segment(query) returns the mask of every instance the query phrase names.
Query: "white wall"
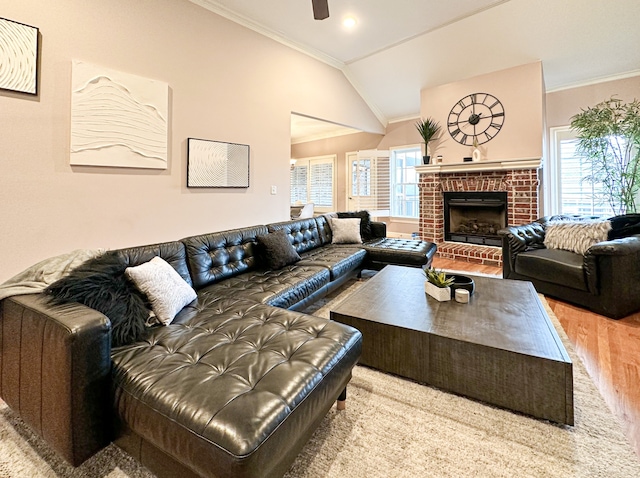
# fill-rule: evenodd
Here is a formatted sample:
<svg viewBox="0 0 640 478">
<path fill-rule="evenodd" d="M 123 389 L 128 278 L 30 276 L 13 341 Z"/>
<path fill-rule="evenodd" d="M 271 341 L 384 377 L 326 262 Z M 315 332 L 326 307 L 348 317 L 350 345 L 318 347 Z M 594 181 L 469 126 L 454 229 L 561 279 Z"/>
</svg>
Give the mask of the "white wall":
<svg viewBox="0 0 640 478">
<path fill-rule="evenodd" d="M 290 111 L 328 119 L 374 133 L 384 133 L 384 129 L 341 72 L 207 11 L 186 0 L 57 0 L 53 2 L 22 0 L 18 2 L 3 1 L 2 17 L 41 28 L 40 90 L 38 97 L 0 91 L 0 283 L 40 259 L 79 248 L 116 248 L 178 239 L 189 235 L 287 219 L 289 214 Z M 169 168 L 164 171 L 69 166 L 70 83 L 73 58 L 165 82 L 170 85 Z M 186 139 L 191 137 L 250 144 L 250 189 L 186 189 Z M 278 195 L 270 196 L 270 185 L 278 186 Z"/>
</svg>

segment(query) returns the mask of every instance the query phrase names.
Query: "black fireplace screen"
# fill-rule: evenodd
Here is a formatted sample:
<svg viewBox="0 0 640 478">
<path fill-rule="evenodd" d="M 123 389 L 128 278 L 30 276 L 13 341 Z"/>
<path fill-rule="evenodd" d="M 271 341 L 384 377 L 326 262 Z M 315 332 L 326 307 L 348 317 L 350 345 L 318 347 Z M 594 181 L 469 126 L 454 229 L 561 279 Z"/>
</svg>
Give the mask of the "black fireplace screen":
<svg viewBox="0 0 640 478">
<path fill-rule="evenodd" d="M 449 241 L 492 246 L 501 246 L 501 237 L 497 234 L 498 230 L 507 226 L 507 192 L 444 192 L 444 210 L 445 240 Z"/>
</svg>

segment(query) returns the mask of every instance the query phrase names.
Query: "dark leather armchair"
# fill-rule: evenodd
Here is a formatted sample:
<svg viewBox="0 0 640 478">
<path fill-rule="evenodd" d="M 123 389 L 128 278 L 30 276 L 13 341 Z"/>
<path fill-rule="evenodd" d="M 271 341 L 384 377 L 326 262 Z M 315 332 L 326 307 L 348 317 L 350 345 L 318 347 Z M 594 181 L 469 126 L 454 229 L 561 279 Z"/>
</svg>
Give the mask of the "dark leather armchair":
<svg viewBox="0 0 640 478">
<path fill-rule="evenodd" d="M 640 310 L 640 214 L 611 217 L 612 229 L 609 233 L 609 240 L 597 243 L 590 247 L 584 255 L 560 249 L 547 249 L 544 244 L 546 224 L 552 220 L 593 219 L 587 216 L 547 216 L 525 225 L 508 227 L 501 230 L 503 254 L 503 277 L 507 279 L 527 280 L 532 282 L 538 292 L 575 304 L 611 318 L 618 319 Z"/>
</svg>

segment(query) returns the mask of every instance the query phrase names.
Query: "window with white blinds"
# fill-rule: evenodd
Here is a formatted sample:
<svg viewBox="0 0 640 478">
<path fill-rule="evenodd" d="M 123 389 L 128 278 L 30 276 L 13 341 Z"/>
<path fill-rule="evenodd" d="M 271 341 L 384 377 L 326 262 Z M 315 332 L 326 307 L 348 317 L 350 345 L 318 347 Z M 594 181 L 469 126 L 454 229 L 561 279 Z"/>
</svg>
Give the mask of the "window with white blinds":
<svg viewBox="0 0 640 478">
<path fill-rule="evenodd" d="M 308 165 L 300 165 L 299 167 L 296 162 L 296 167 L 291 171 L 290 175 L 291 197 L 291 204 L 302 203 L 308 202 L 308 172 L 309 168 Z"/>
<path fill-rule="evenodd" d="M 591 182 L 584 178 L 592 173 L 591 164 L 577 153 L 577 139 L 575 134 L 569 127 L 565 128 L 551 128 L 551 134 L 553 145 L 549 165 L 545 170 L 545 178 L 548 183 L 548 193 L 545 199 L 545 214 L 583 214 L 605 216 L 611 216 L 615 214 L 609 202 L 609 197 L 601 184 Z"/>
<path fill-rule="evenodd" d="M 314 203 L 314 209 L 322 211 L 331 211 L 335 209 L 334 178 L 336 155 L 312 158 L 298 159 L 290 173 L 291 197 L 291 205 L 299 204 Z"/>
<path fill-rule="evenodd" d="M 372 160 L 368 158 L 352 161 L 351 174 L 351 182 L 352 196 L 371 196 L 373 189 L 373 177 Z"/>
<path fill-rule="evenodd" d="M 412 148 L 392 149 L 390 165 L 391 173 L 391 215 L 395 217 L 419 218 L 419 200 L 418 177 L 415 167 L 421 164 L 422 155 L 420 147 L 410 147 Z"/>
<path fill-rule="evenodd" d="M 313 202 L 316 207 L 320 207 L 333 208 L 333 172 L 334 166 L 333 161 L 329 162 L 321 161 L 323 162 L 311 162 L 310 166 L 309 185 L 309 194 L 310 202 Z"/>
<path fill-rule="evenodd" d="M 347 206 L 349 210 L 367 210 L 374 218 L 382 216 L 387 218 L 390 214 L 390 168 L 389 151 L 383 150 L 362 150 L 357 152 L 347 153 L 347 168 L 350 183 L 348 193 Z"/>
</svg>

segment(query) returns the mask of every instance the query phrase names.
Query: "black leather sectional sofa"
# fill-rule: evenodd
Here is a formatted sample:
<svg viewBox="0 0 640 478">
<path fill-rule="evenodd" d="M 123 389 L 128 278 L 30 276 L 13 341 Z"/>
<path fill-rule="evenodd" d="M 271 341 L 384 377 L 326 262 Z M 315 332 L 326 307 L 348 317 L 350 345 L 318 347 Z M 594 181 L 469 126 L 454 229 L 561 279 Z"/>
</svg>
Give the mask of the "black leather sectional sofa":
<svg viewBox="0 0 640 478">
<path fill-rule="evenodd" d="M 0 362 L 2 398 L 67 461 L 77 466 L 113 440 L 159 476 L 246 477 L 282 477 L 334 402 L 345 397 L 346 387 L 361 351 L 361 334 L 355 329 L 328 320 L 297 312 L 342 284 L 364 267 L 379 268 L 388 263 L 428 266 L 436 250 L 433 243 L 386 238 L 385 224 L 372 223 L 372 237 L 363 244 L 332 244 L 332 234 L 327 217 L 321 217 L 251 227 L 189 237 L 179 241 L 130 248 L 116 251 L 128 266 L 136 266 L 160 255 L 197 293 L 197 299 L 183 309 L 168 326 L 153 327 L 144 340 L 112 348 L 110 320 L 101 313 L 77 303 L 53 306 L 43 294 L 15 295 L 0 301 Z M 276 270 L 266 268 L 258 253 L 257 236 L 284 229 L 301 260 Z"/>
</svg>

